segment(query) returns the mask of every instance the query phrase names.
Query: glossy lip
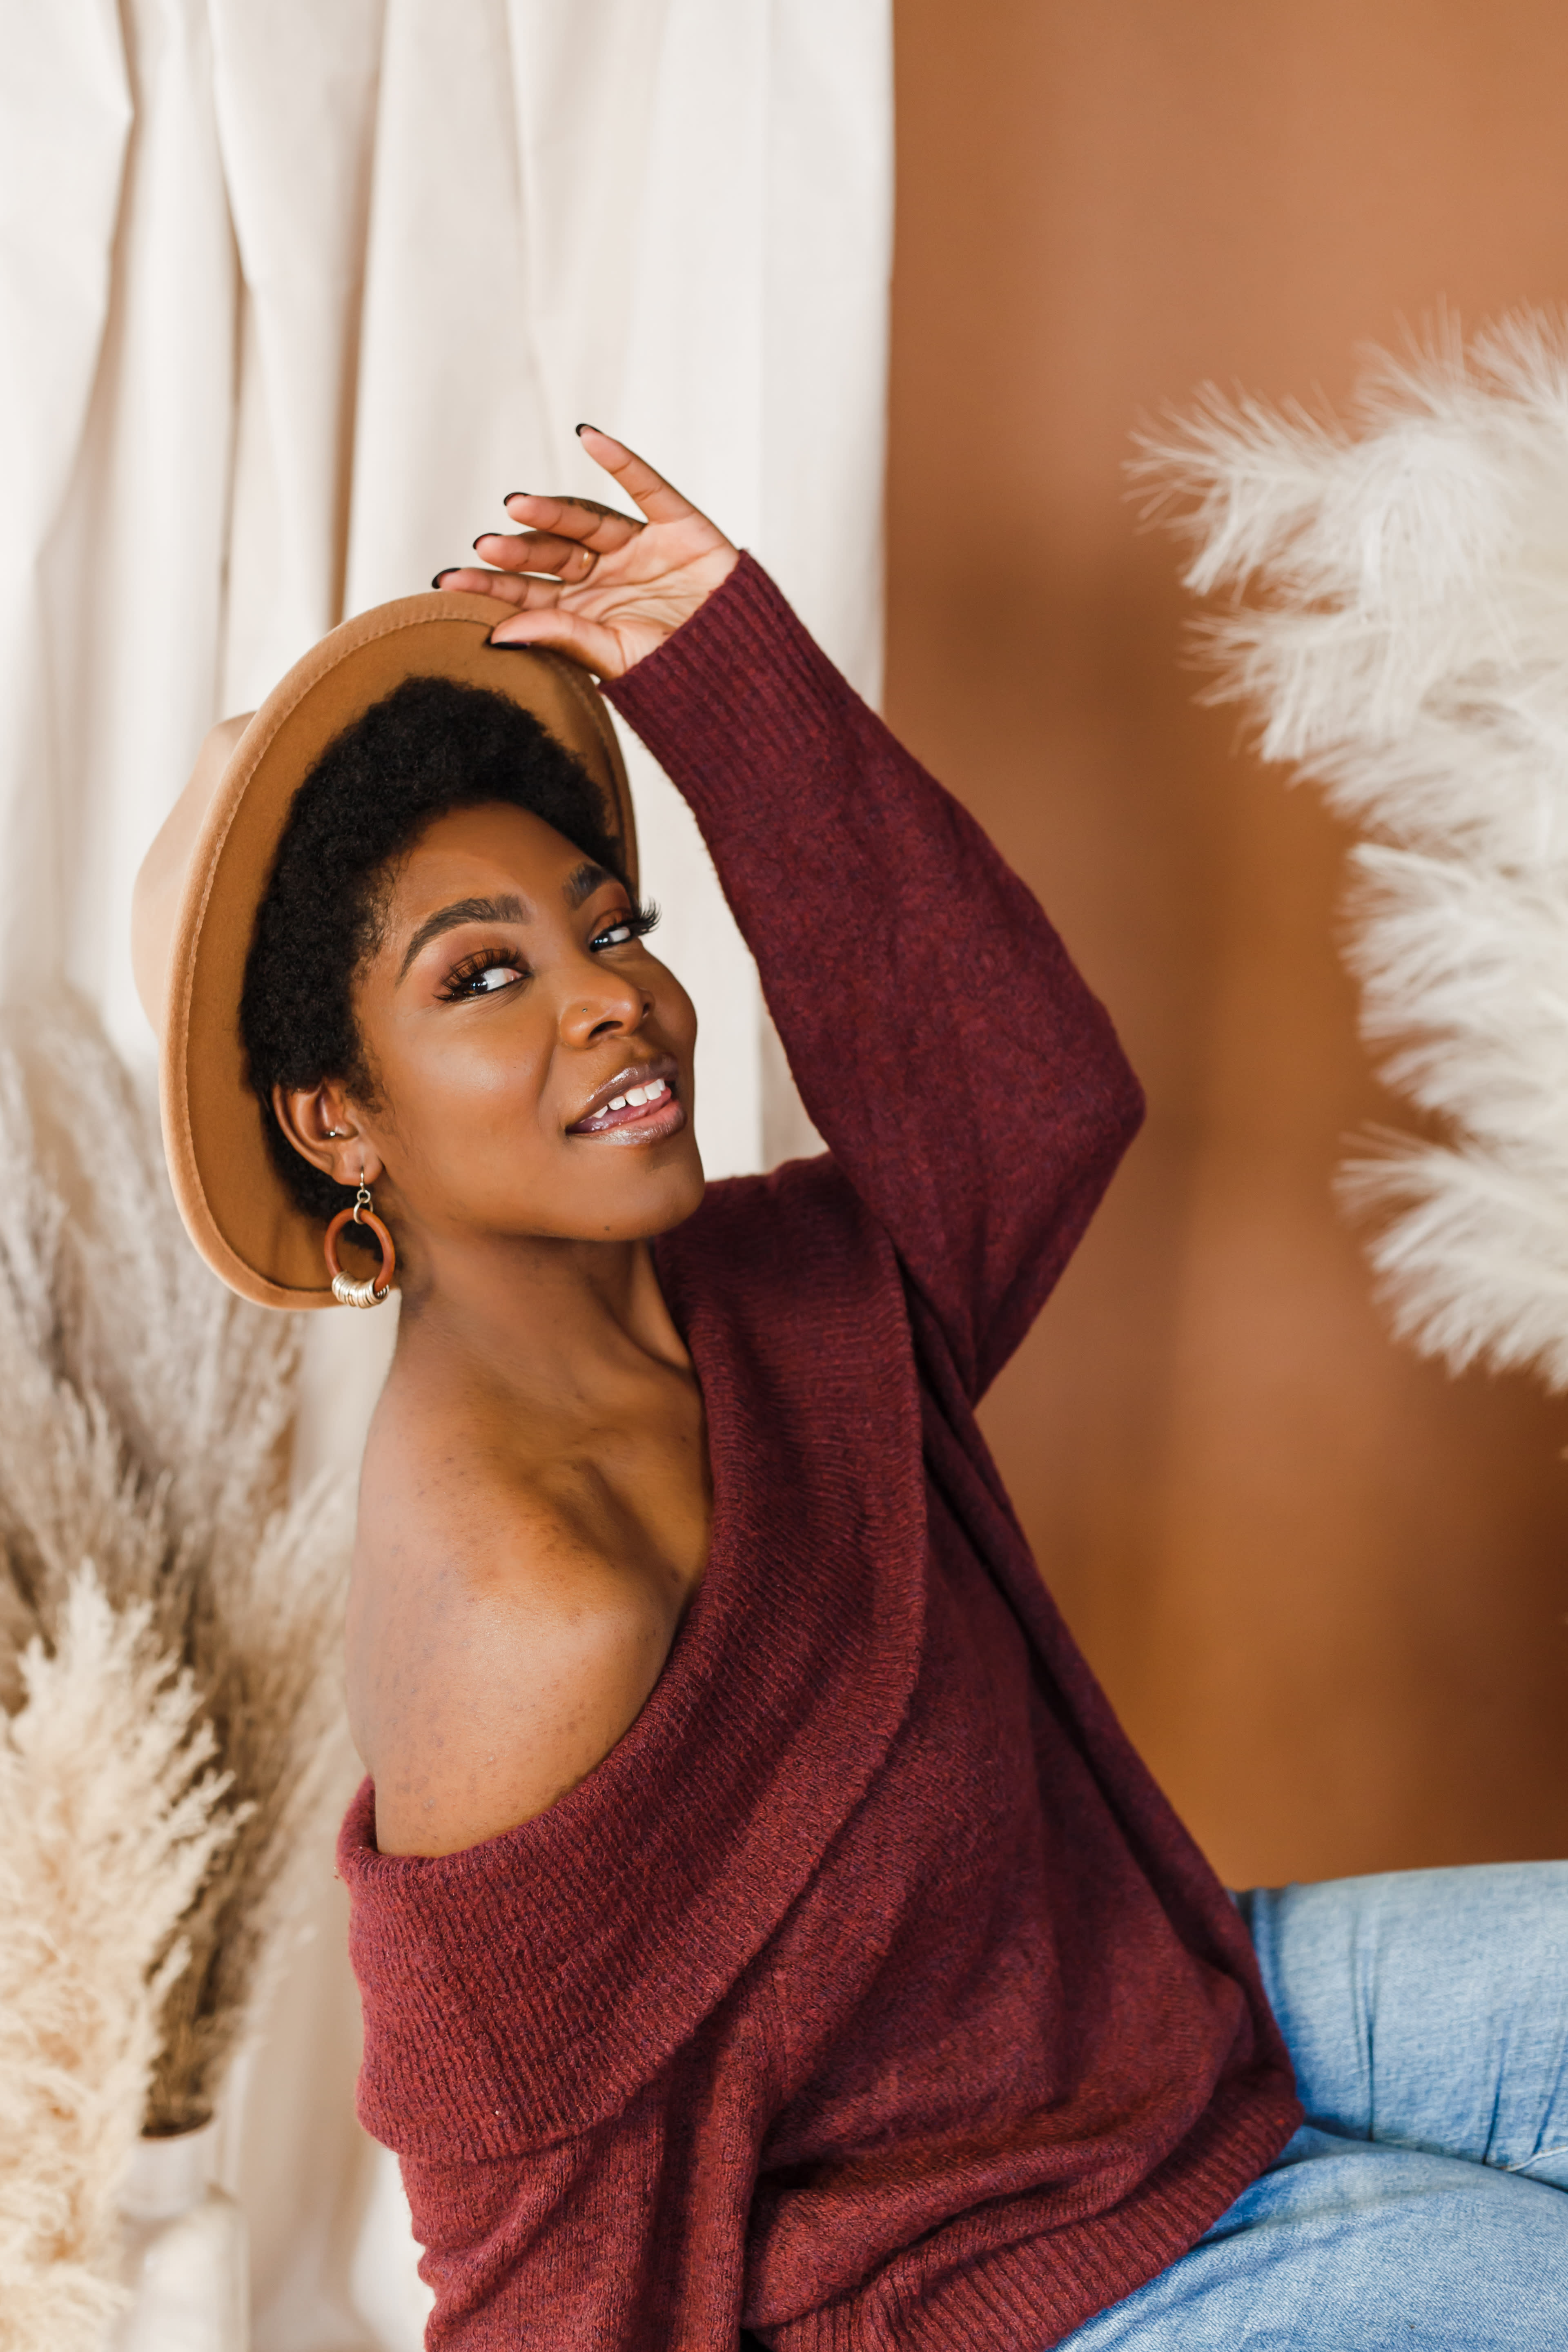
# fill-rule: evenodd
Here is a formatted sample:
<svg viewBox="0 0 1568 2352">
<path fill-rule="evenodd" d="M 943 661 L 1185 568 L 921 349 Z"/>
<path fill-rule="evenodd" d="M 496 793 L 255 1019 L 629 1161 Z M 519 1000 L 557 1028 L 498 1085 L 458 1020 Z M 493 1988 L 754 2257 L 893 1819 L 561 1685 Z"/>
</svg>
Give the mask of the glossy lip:
<svg viewBox="0 0 1568 2352">
<path fill-rule="evenodd" d="M 678 1096 L 679 1066 L 672 1057 L 664 1055 L 627 1066 L 598 1088 L 579 1118 L 565 1131 L 571 1137 L 588 1139 L 609 1139 L 635 1141 L 656 1141 L 679 1131 L 686 1123 L 686 1112 Z M 608 1102 L 632 1087 L 645 1087 L 655 1080 L 663 1080 L 670 1091 L 655 1105 L 629 1106 L 616 1114 L 607 1112 Z"/>
</svg>

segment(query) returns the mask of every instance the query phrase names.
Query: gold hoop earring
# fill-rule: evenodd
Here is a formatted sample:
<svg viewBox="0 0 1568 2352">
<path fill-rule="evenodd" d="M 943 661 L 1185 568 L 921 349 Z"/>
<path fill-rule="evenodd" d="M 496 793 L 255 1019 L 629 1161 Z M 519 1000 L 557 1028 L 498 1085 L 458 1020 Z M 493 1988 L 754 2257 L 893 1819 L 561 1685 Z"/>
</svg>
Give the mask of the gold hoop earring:
<svg viewBox="0 0 1568 2352">
<path fill-rule="evenodd" d="M 372 1193 L 364 1181 L 363 1171 L 353 1206 L 339 1212 L 328 1226 L 324 1239 L 324 1255 L 334 1298 L 342 1305 L 367 1309 L 384 1302 L 391 1293 L 396 1265 L 395 1244 L 387 1227 L 374 1212 Z M 339 1234 L 349 1222 L 370 1228 L 379 1244 L 382 1262 L 375 1275 L 357 1283 L 342 1270 L 336 1245 Z"/>
</svg>

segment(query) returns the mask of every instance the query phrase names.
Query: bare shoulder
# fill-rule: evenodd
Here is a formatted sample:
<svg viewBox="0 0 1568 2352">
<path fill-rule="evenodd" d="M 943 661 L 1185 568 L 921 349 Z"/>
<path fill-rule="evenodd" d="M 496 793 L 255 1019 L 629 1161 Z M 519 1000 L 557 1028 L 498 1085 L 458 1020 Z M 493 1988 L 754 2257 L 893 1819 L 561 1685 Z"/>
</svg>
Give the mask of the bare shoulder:
<svg viewBox="0 0 1568 2352">
<path fill-rule="evenodd" d="M 461 1850 L 542 1812 L 595 1769 L 635 1721 L 658 1677 L 679 1619 L 668 1581 L 647 1573 L 634 1547 L 618 1545 L 548 1482 L 531 1478 L 458 1418 L 403 1427 L 395 1415 L 374 1430 L 367 1451 L 348 1626 L 349 1705 L 355 1740 L 376 1787 L 376 1839 L 383 1853 L 431 1855 Z"/>
</svg>

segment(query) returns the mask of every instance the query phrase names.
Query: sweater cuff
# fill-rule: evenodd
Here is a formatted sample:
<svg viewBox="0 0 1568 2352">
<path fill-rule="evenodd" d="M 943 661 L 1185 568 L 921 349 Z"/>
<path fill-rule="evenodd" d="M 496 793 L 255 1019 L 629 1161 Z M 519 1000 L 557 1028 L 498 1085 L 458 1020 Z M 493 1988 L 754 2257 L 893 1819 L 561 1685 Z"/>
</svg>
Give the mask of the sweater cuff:
<svg viewBox="0 0 1568 2352">
<path fill-rule="evenodd" d="M 861 708 L 859 698 L 802 625 L 767 572 L 744 550 L 732 573 L 691 617 L 620 679 L 605 682 L 603 693 L 665 767 L 687 780 L 700 774 L 708 798 L 727 774 L 739 737 L 752 765 L 766 764 L 770 751 L 782 755 L 787 765 L 798 761 L 812 727 L 805 714 L 830 706 Z"/>
</svg>

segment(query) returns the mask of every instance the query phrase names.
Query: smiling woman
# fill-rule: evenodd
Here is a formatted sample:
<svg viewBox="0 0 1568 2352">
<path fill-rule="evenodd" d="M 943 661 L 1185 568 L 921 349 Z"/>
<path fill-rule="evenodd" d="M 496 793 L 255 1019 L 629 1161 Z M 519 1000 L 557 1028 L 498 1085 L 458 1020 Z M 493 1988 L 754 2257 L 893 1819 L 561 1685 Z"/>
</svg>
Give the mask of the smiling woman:
<svg viewBox="0 0 1568 2352">
<path fill-rule="evenodd" d="M 1389 2340 L 1389 2312 L 1468 2307 L 1429 2235 L 1508 2279 L 1526 2343 L 1561 2340 L 1564 2305 L 1542 2250 L 1567 2120 L 1521 2052 L 1563 2046 L 1555 1964 L 1508 1983 L 1446 1930 L 1486 1903 L 1509 1909 L 1508 1954 L 1545 1953 L 1565 1895 L 1553 1883 L 1233 1904 L 1131 1753 L 1039 1581 L 978 1432 L 973 1407 L 1049 1294 L 1138 1120 L 1141 1099 L 1111 1031 L 1037 906 L 970 820 L 850 693 L 758 568 L 620 444 L 586 436 L 646 520 L 563 499 L 510 499 L 520 530 L 437 595 L 363 616 L 310 656 L 231 745 L 206 816 L 163 854 L 184 873 L 171 941 L 144 966 L 162 1016 L 170 1159 L 192 1234 L 235 1286 L 280 1304 L 326 1302 L 321 1237 L 363 1183 L 394 1235 L 404 1298 L 395 1355 L 366 1451 L 348 1628 L 350 1711 L 369 1772 L 339 1843 L 365 2023 L 361 2114 L 400 2157 L 435 2300 L 432 2352 L 733 2352 L 744 2328 L 783 2352 L 959 2352 L 1238 2341 L 1267 2272 L 1333 2347 Z M 595 671 L 695 811 L 826 1153 L 705 1189 L 691 1121 L 692 1008 L 648 947 L 618 773 L 596 697 L 550 648 Z M 1391 2170 L 1364 2116 L 1363 2001 L 1332 1954 L 1381 1937 L 1379 2005 L 1376 2123 L 1404 2144 Z M 1319 2128 L 1304 2134 L 1259 1955 L 1302 2056 Z M 1460 2054 L 1434 2068 L 1432 2017 L 1463 2020 Z M 1342 2257 L 1367 2209 L 1377 2277 Z"/>
<path fill-rule="evenodd" d="M 690 1105 L 695 1020 L 686 992 L 642 944 L 656 918 L 634 900 L 591 779 L 573 754 L 508 696 L 428 675 L 406 679 L 336 738 L 298 790 L 258 914 L 240 1009 L 250 1072 L 279 1170 L 305 1211 L 341 1217 L 363 1182 L 396 1235 L 404 1330 L 368 1447 L 348 1625 L 351 1726 L 374 1783 L 381 1851 L 442 1853 L 531 1817 L 596 1765 L 644 1706 L 701 1570 L 709 1508 L 699 1403 L 685 1353 L 640 1263 L 603 1248 L 659 1233 L 690 1214 L 703 1192 Z"/>
</svg>

